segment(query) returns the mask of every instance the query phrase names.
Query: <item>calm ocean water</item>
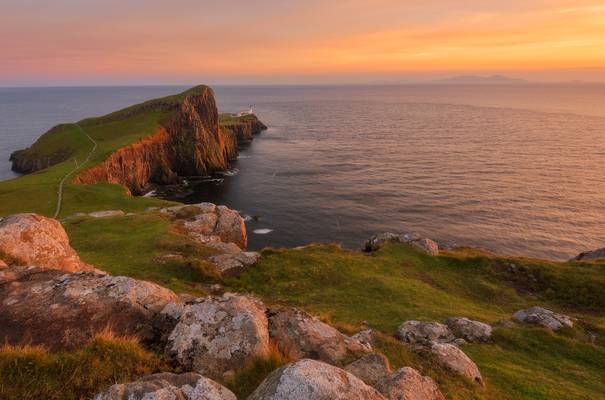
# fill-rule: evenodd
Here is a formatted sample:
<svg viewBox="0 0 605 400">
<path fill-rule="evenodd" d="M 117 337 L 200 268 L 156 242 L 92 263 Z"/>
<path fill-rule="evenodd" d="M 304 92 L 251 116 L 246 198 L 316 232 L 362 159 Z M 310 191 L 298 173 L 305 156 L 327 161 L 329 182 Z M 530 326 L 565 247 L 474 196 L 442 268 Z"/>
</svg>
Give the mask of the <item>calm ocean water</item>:
<svg viewBox="0 0 605 400">
<path fill-rule="evenodd" d="M 415 231 L 449 244 L 484 247 L 503 253 L 564 259 L 584 250 L 605 246 L 605 85 L 447 86 L 405 86 L 295 87 L 217 87 L 216 92 L 221 111 L 237 111 L 254 103 L 257 114 L 270 128 L 245 149 L 234 166 L 240 172 L 221 181 L 199 184 L 185 202 L 210 201 L 225 204 L 251 216 L 260 216 L 259 221 L 249 221 L 251 247 L 302 245 L 311 242 L 340 242 L 355 249 L 371 234 L 386 231 Z M 79 88 L 0 89 L 0 180 L 12 177 L 7 159 L 11 151 L 26 146 L 54 124 L 105 113 L 142 100 L 180 91 L 173 87 Z"/>
</svg>

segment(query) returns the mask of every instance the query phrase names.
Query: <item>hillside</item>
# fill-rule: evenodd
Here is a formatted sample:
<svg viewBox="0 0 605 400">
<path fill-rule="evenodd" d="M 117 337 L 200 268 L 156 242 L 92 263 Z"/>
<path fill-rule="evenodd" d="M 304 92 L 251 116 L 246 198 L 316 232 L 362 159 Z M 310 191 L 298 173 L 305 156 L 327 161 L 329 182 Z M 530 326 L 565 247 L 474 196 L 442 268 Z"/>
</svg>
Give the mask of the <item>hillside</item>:
<svg viewBox="0 0 605 400">
<path fill-rule="evenodd" d="M 112 208 L 118 208 L 127 211 L 141 210 L 149 206 L 167 203 L 156 199 L 134 198 L 128 194 L 142 194 L 149 183 L 161 184 L 178 183 L 181 176 L 201 175 L 228 168 L 230 159 L 236 158 L 238 139 L 242 131 L 251 135 L 267 128 L 253 116 L 244 117 L 241 122 L 237 117 L 221 116 L 229 122 L 220 124 L 213 91 L 206 86 L 198 86 L 176 95 L 148 101 L 104 116 L 85 119 L 76 123 L 61 124 L 42 135 L 30 148 L 14 152 L 11 158 L 14 170 L 31 174 L 0 183 L 0 216 L 21 212 L 35 212 L 45 215 L 53 215 L 59 183 L 70 171 L 74 171 L 65 184 L 61 215 Z M 98 145 L 91 155 L 92 139 Z"/>
</svg>

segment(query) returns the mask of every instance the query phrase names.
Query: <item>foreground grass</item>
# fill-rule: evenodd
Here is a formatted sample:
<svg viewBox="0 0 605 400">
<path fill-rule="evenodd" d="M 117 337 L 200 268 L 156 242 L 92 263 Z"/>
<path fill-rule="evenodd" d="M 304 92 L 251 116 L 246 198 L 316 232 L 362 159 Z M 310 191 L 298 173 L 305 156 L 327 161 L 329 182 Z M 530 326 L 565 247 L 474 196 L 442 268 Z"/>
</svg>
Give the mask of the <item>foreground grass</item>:
<svg viewBox="0 0 605 400">
<path fill-rule="evenodd" d="M 162 361 L 155 355 L 142 348 L 133 338 L 117 338 L 104 334 L 93 339 L 90 344 L 77 352 L 65 353 L 50 353 L 40 347 L 16 347 L 6 346 L 0 347 L 0 399 L 39 400 L 63 400 L 90 399 L 97 393 L 115 383 L 134 380 L 141 376 L 167 369 Z"/>
<path fill-rule="evenodd" d="M 155 282 L 179 293 L 185 292 L 198 295 L 204 294 L 203 284 L 218 281 L 218 275 L 214 267 L 202 259 L 214 254 L 213 250 L 200 245 L 172 228 L 170 222 L 157 214 L 146 213 L 124 217 L 95 219 L 91 218 L 70 219 L 63 224 L 70 237 L 71 244 L 77 251 L 83 260 L 113 275 L 123 275 Z"/>
</svg>

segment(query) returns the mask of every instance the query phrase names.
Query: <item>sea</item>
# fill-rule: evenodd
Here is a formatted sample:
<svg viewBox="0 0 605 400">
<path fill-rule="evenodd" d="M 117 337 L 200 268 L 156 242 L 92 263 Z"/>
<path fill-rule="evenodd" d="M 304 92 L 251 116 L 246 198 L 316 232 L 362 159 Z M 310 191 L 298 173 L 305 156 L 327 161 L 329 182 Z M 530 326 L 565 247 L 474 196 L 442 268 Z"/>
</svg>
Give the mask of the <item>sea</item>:
<svg viewBox="0 0 605 400">
<path fill-rule="evenodd" d="M 220 112 L 236 112 L 252 106 L 258 116 L 269 128 L 244 147 L 228 173 L 192 184 L 192 192 L 178 200 L 190 203 L 209 201 L 239 210 L 247 218 L 250 248 L 295 247 L 313 242 L 342 244 L 346 248 L 357 249 L 373 234 L 384 232 L 417 232 L 445 245 L 479 247 L 505 254 L 565 260 L 582 251 L 605 246 L 605 84 L 462 85 L 421 84 L 415 85 L 299 86 L 215 86 Z M 56 124 L 102 114 L 152 98 L 179 92 L 186 87 L 135 87 L 0 88 L 0 181 L 14 178 L 8 159 L 12 151 L 29 146 L 36 138 Z"/>
</svg>

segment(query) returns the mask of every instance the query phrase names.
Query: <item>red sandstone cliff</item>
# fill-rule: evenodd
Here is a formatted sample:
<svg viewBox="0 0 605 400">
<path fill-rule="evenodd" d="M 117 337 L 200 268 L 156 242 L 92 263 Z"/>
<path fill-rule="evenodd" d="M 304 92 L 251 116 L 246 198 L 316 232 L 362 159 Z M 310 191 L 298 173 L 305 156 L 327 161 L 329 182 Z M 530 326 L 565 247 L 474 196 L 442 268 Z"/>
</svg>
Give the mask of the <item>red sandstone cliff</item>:
<svg viewBox="0 0 605 400">
<path fill-rule="evenodd" d="M 134 195 L 141 194 L 148 183 L 165 184 L 177 183 L 179 176 L 205 175 L 212 171 L 228 169 L 229 161 L 237 156 L 238 134 L 229 127 L 219 126 L 218 114 L 213 92 L 210 88 L 204 87 L 187 95 L 176 106 L 170 116 L 155 133 L 137 142 L 115 151 L 102 163 L 80 173 L 74 180 L 78 183 L 89 184 L 105 181 L 125 185 Z"/>
</svg>

